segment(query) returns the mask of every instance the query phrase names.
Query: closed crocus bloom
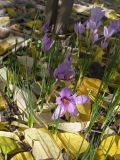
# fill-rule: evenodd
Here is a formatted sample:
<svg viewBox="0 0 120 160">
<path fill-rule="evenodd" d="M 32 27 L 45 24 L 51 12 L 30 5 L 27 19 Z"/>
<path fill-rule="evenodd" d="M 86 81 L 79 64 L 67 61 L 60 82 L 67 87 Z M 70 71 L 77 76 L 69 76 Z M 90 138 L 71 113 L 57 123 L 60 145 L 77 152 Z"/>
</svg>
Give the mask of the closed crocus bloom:
<svg viewBox="0 0 120 160">
<path fill-rule="evenodd" d="M 109 38 L 110 37 L 115 33 L 115 29 L 110 27 L 111 26 L 108 27 L 104 26 L 104 35 L 105 39 Z"/>
<path fill-rule="evenodd" d="M 45 34 L 49 29 L 49 23 L 47 22 L 43 25 L 42 30 Z"/>
<path fill-rule="evenodd" d="M 83 33 L 85 31 L 85 27 L 84 26 L 81 22 L 78 22 L 74 25 L 74 29 L 77 35 Z"/>
<path fill-rule="evenodd" d="M 91 15 L 90 19 L 95 22 L 98 23 L 105 15 L 105 11 L 103 11 L 101 7 L 94 7 L 96 8 L 92 8 L 91 11 Z"/>
<path fill-rule="evenodd" d="M 109 24 L 110 28 L 113 28 L 115 31 L 116 33 L 120 28 L 120 19 L 118 20 L 111 20 L 110 22 L 110 26 Z"/>
<path fill-rule="evenodd" d="M 46 35 L 48 34 L 45 34 L 42 39 L 42 51 L 47 52 L 52 46 L 53 45 L 53 41 Z"/>
<path fill-rule="evenodd" d="M 52 119 L 56 120 L 57 119 L 60 117 L 61 117 L 67 112 L 69 112 L 71 114 L 76 115 L 78 111 L 76 107 L 76 104 L 84 104 L 88 102 L 89 101 L 89 97 L 85 95 L 82 95 L 78 96 L 75 94 L 73 94 L 70 88 L 65 87 L 65 88 L 62 89 L 58 97 L 56 97 L 56 103 L 57 107 L 55 111 L 52 116 Z"/>
<path fill-rule="evenodd" d="M 99 36 L 97 32 L 99 30 L 96 29 L 92 31 L 91 36 L 92 42 L 95 43 L 98 39 Z"/>
<path fill-rule="evenodd" d="M 73 69 L 71 67 L 71 54 L 67 54 L 67 55 L 63 63 L 59 64 L 57 68 L 55 69 L 54 73 L 54 77 L 58 79 L 58 80 L 73 81 L 75 77 L 75 73 Z"/>
<path fill-rule="evenodd" d="M 107 41 L 103 40 L 102 42 L 101 40 L 101 48 L 106 49 L 107 48 L 109 43 Z"/>
</svg>

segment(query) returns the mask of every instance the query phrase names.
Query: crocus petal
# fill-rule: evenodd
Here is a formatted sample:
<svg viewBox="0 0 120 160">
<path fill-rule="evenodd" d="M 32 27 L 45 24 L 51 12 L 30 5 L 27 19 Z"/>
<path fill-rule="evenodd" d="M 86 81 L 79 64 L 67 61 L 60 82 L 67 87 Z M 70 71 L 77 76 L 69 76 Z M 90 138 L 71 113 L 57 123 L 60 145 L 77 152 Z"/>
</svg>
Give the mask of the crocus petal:
<svg viewBox="0 0 120 160">
<path fill-rule="evenodd" d="M 69 103 L 68 110 L 69 113 L 73 114 L 77 114 L 77 112 L 78 112 L 76 107 L 74 103 Z"/>
<path fill-rule="evenodd" d="M 81 95 L 77 97 L 76 96 L 75 103 L 78 104 L 84 104 L 88 102 L 89 101 L 89 97 L 85 95 Z"/>
<path fill-rule="evenodd" d="M 108 34 L 108 29 L 105 25 L 104 27 L 104 36 L 106 37 Z"/>
<path fill-rule="evenodd" d="M 62 97 L 66 97 L 69 98 L 72 94 L 72 92 L 70 88 L 65 87 L 65 88 L 62 89 L 60 93 L 61 98 Z"/>
<path fill-rule="evenodd" d="M 58 118 L 63 116 L 65 114 L 66 110 L 64 110 L 64 107 L 58 106 L 52 116 L 53 121 L 54 120 L 58 119 Z"/>
<path fill-rule="evenodd" d="M 105 49 L 106 48 L 107 48 L 109 43 L 108 42 L 103 40 L 102 42 L 101 40 L 101 48 Z"/>
<path fill-rule="evenodd" d="M 42 30 L 45 34 L 49 29 L 49 23 L 47 21 L 43 26 Z"/>
<path fill-rule="evenodd" d="M 60 106 L 62 104 L 61 97 L 56 97 L 56 104 Z"/>
</svg>

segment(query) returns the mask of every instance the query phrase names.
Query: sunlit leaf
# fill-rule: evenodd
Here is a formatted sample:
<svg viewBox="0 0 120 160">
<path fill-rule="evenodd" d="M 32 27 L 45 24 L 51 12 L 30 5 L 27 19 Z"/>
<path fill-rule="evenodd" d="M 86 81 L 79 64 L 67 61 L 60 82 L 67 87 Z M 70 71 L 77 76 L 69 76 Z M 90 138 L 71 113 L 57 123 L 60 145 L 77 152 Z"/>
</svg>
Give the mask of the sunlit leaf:
<svg viewBox="0 0 120 160">
<path fill-rule="evenodd" d="M 35 27 L 35 28 L 40 30 L 40 29 L 42 26 L 42 21 L 38 20 L 34 20 L 36 21 L 29 21 L 23 24 L 24 25 L 27 27 L 31 28 Z"/>
<path fill-rule="evenodd" d="M 23 38 L 22 37 L 18 37 L 10 36 L 4 40 L 0 42 L 0 56 L 4 54 L 7 50 L 11 49 L 16 43 L 19 43 L 23 41 Z"/>
<path fill-rule="evenodd" d="M 6 9 L 8 14 L 8 15 L 12 17 L 16 17 L 17 14 L 16 13 L 15 8 L 8 8 Z"/>
<path fill-rule="evenodd" d="M 6 108 L 7 107 L 7 103 L 4 98 L 4 97 L 0 95 L 0 110 L 2 110 Z"/>
<path fill-rule="evenodd" d="M 83 80 L 80 79 L 77 84 L 77 93 L 78 95 L 83 94 L 89 94 L 87 93 L 92 92 L 95 96 L 98 92 L 102 81 L 98 79 L 85 77 L 84 78 Z M 105 90 L 104 91 L 108 92 L 108 88 L 107 87 L 103 89 Z"/>
<path fill-rule="evenodd" d="M 67 123 L 69 122 L 65 122 L 63 123 L 59 123 L 57 127 L 58 129 L 64 131 L 74 133 L 78 132 L 86 128 L 89 124 L 89 122 L 77 122 L 71 123 L 73 122 Z"/>
<path fill-rule="evenodd" d="M 53 138 L 51 133 L 46 129 L 41 129 L 43 128 L 39 129 L 32 128 L 30 129 L 25 130 L 25 139 L 29 145 L 33 148 L 32 151 L 33 154 L 36 160 L 41 159 L 48 159 L 52 158 L 60 160 L 63 160 L 61 153 L 60 155 L 61 150 L 59 148 L 57 144 Z"/>
<path fill-rule="evenodd" d="M 87 149 L 89 144 L 88 143 L 84 138 L 82 135 L 76 133 L 76 134 L 71 133 L 67 132 L 63 133 L 59 133 L 58 136 L 61 141 L 64 145 L 67 151 L 68 152 L 69 152 L 74 156 L 75 156 L 79 153 L 77 152 L 81 153 L 85 152 Z"/>
<path fill-rule="evenodd" d="M 97 149 L 94 159 L 95 160 L 106 160 L 106 158 L 104 152 L 103 153 L 102 149 Z"/>
<path fill-rule="evenodd" d="M 90 101 L 88 102 L 87 103 L 83 105 L 81 104 L 77 104 L 77 108 L 79 112 L 79 115 L 80 121 L 84 122 L 85 121 L 89 121 L 90 120 L 91 110 L 91 102 Z"/>
<path fill-rule="evenodd" d="M 110 19 L 118 19 L 119 17 L 117 12 L 113 10 L 111 11 L 106 12 L 106 17 Z"/>
<path fill-rule="evenodd" d="M 97 45 L 97 49 L 95 55 L 94 61 L 100 63 L 102 62 L 102 58 L 103 54 L 104 54 L 103 49 L 98 46 Z"/>
<path fill-rule="evenodd" d="M 8 17 L 0 17 L 0 24 L 2 24 L 10 21 L 10 18 Z"/>
<path fill-rule="evenodd" d="M 10 160 L 34 160 L 30 152 L 23 152 L 19 153 L 12 157 Z"/>
<path fill-rule="evenodd" d="M 114 135 L 112 136 L 106 137 L 102 142 L 100 146 L 100 149 L 102 149 L 105 155 L 106 154 L 112 156 L 118 154 L 120 154 L 120 136 Z"/>
<path fill-rule="evenodd" d="M 21 150 L 21 148 L 16 144 L 14 140 L 11 139 L 6 137 L 0 136 L 0 153 L 9 154 L 17 153 L 17 152 Z"/>
<path fill-rule="evenodd" d="M 0 136 L 8 137 L 9 138 L 19 141 L 19 138 L 15 133 L 3 131 L 0 131 Z"/>
</svg>

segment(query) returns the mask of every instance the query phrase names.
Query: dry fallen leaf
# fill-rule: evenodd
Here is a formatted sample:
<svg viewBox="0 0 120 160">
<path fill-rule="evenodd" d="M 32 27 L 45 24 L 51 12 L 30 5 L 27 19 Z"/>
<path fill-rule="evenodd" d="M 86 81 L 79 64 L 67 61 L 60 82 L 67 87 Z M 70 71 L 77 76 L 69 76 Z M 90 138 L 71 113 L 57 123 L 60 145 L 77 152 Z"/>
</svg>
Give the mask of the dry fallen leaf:
<svg viewBox="0 0 120 160">
<path fill-rule="evenodd" d="M 104 54 L 103 49 L 98 46 L 97 45 L 97 49 L 95 54 L 94 61 L 100 63 L 101 64 L 102 63 L 102 59 L 103 55 Z"/>
<path fill-rule="evenodd" d="M 12 157 L 10 160 L 34 160 L 34 158 L 33 158 L 31 153 L 29 152 L 22 152 L 20 153 L 19 153 Z"/>
<path fill-rule="evenodd" d="M 0 56 L 2 56 L 6 51 L 10 49 L 17 43 L 19 43 L 23 41 L 24 39 L 22 37 L 16 36 L 17 37 L 13 36 L 10 35 L 9 37 L 0 42 Z"/>
<path fill-rule="evenodd" d="M 94 78 L 83 77 L 85 78 L 82 80 L 82 83 L 80 78 L 79 82 L 78 80 L 77 87 L 77 93 L 78 95 L 83 94 L 87 94 L 91 91 L 95 96 L 98 92 L 101 84 L 101 80 Z M 103 91 L 108 92 L 108 88 L 107 87 L 103 89 L 105 90 Z"/>
<path fill-rule="evenodd" d="M 1 94 L 0 96 L 0 110 L 2 110 L 6 108 L 7 108 L 7 103 L 3 96 Z"/>
<path fill-rule="evenodd" d="M 104 139 L 100 145 L 100 147 L 99 148 L 103 150 L 104 154 L 106 154 L 112 156 L 117 155 L 115 154 L 120 154 L 120 136 L 116 135 L 111 135 L 113 136 L 108 136 L 105 138 Z"/>
<path fill-rule="evenodd" d="M 16 17 L 17 14 L 15 8 L 6 8 L 6 10 L 9 16 L 14 17 Z"/>
<path fill-rule="evenodd" d="M 89 123 L 90 122 L 77 122 L 71 123 L 73 122 L 67 123 L 69 122 L 65 122 L 63 123 L 59 123 L 57 127 L 58 129 L 64 131 L 72 133 L 75 133 L 80 131 L 88 127 Z"/>
<path fill-rule="evenodd" d="M 46 129 L 42 129 L 44 128 L 39 129 L 31 128 L 32 129 L 28 129 L 24 131 L 25 139 L 28 144 L 32 147 L 32 152 L 34 156 L 35 160 L 45 159 L 49 159 L 51 158 L 59 160 L 63 160 L 61 153 L 61 151 L 58 146 L 53 137 L 52 138 L 52 134 Z"/>
<path fill-rule="evenodd" d="M 58 133 L 58 136 L 61 141 L 65 147 L 67 152 L 70 152 L 74 158 L 78 153 L 78 152 L 81 153 L 85 152 L 87 149 L 89 145 L 89 143 L 84 139 L 83 135 L 77 134 L 77 133 L 75 134 L 67 132 L 63 133 Z"/>
<path fill-rule="evenodd" d="M 79 120 L 82 122 L 89 121 L 90 120 L 91 112 L 91 102 L 90 101 L 88 102 L 87 103 L 83 105 L 81 104 L 77 104 L 77 108 L 79 112 Z"/>
<path fill-rule="evenodd" d="M 17 153 L 18 151 L 22 151 L 22 150 L 15 142 L 15 141 L 10 138 L 2 136 L 0 136 L 0 153 L 7 154 Z"/>
</svg>

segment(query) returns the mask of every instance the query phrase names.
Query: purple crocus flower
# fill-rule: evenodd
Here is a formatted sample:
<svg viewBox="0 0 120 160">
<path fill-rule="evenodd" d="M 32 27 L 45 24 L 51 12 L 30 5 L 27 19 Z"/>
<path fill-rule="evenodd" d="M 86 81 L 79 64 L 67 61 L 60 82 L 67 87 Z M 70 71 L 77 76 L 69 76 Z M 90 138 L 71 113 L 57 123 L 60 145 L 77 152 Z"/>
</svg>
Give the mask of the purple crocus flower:
<svg viewBox="0 0 120 160">
<path fill-rule="evenodd" d="M 91 11 L 91 15 L 90 19 L 86 22 L 86 28 L 91 30 L 92 32 L 95 28 L 96 30 L 101 24 L 101 19 L 104 17 L 105 13 L 102 9 L 101 7 L 94 7 L 96 8 L 92 8 Z"/>
<path fill-rule="evenodd" d="M 85 27 L 84 26 L 81 22 L 78 22 L 74 25 L 74 29 L 77 35 L 83 33 L 85 31 Z"/>
<path fill-rule="evenodd" d="M 49 29 L 49 23 L 47 21 L 43 26 L 42 30 L 45 34 Z"/>
<path fill-rule="evenodd" d="M 90 19 L 95 22 L 97 23 L 104 17 L 105 13 L 105 11 L 103 11 L 101 7 L 94 7 L 96 8 L 92 8 L 91 11 L 91 15 Z"/>
<path fill-rule="evenodd" d="M 101 40 L 101 48 L 106 49 L 107 48 L 109 43 L 107 41 L 103 40 L 102 42 Z"/>
<path fill-rule="evenodd" d="M 104 26 L 104 35 L 105 39 L 109 38 L 110 37 L 115 33 L 115 29 L 110 27 L 111 26 L 108 27 Z"/>
<path fill-rule="evenodd" d="M 110 23 L 109 27 L 115 29 L 113 30 L 118 31 L 120 28 L 120 19 L 118 20 L 111 20 Z"/>
<path fill-rule="evenodd" d="M 65 88 L 62 89 L 59 96 L 57 97 L 56 98 L 56 103 L 57 107 L 55 111 L 52 116 L 52 119 L 56 120 L 57 119 L 60 117 L 62 117 L 66 112 L 70 112 L 69 113 L 74 115 L 77 114 L 78 111 L 76 107 L 76 104 L 84 104 L 89 101 L 89 97 L 85 95 L 82 95 L 78 96 L 75 94 L 73 94 L 70 88 L 65 87 Z"/>
<path fill-rule="evenodd" d="M 92 31 L 91 36 L 92 42 L 95 43 L 98 39 L 99 36 L 97 32 L 99 30 L 96 29 Z"/>
<path fill-rule="evenodd" d="M 42 51 L 47 52 L 52 46 L 53 45 L 53 41 L 46 35 L 48 34 L 45 34 L 42 39 Z"/>
<path fill-rule="evenodd" d="M 72 55 L 68 54 L 63 63 L 58 65 L 59 66 L 55 69 L 54 73 L 54 77 L 60 80 L 70 81 L 74 80 L 75 74 L 74 70 L 71 68 L 71 56 Z"/>
<path fill-rule="evenodd" d="M 96 22 L 90 19 L 90 20 L 86 22 L 86 28 L 91 30 L 92 32 L 95 28 L 96 29 L 100 26 L 101 22 L 96 23 Z"/>
</svg>

